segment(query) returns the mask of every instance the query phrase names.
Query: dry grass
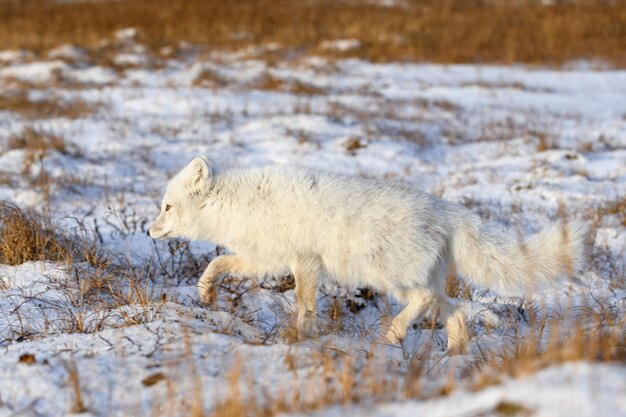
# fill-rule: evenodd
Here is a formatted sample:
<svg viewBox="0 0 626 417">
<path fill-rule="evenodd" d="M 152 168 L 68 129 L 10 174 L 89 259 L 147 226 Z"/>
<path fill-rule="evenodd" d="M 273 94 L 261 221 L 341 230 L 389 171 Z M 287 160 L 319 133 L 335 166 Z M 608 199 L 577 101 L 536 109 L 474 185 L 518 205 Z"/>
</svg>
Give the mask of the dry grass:
<svg viewBox="0 0 626 417">
<path fill-rule="evenodd" d="M 24 294 L 25 300 L 36 301 L 39 306 L 55 313 L 57 318 L 45 323 L 43 329 L 15 328 L 13 333 L 24 339 L 42 333 L 47 334 L 53 328 L 66 333 L 90 333 L 103 330 L 113 318 L 119 326 L 120 320 L 129 326 L 151 321 L 158 312 L 159 299 L 162 294 L 154 283 L 159 271 L 152 265 L 137 267 L 124 256 L 109 253 L 102 248 L 95 233 L 78 220 L 72 232 L 64 231 L 45 213 L 39 213 L 32 210 L 23 210 L 12 204 L 0 201 L 0 264 L 17 265 L 30 261 L 41 261 L 46 260 L 57 262 L 65 274 L 58 278 L 50 277 L 50 288 L 64 295 L 58 300 L 47 300 L 43 293 L 35 296 Z M 113 311 L 124 306 L 133 307 L 127 310 Z M 18 307 L 14 313 L 21 314 Z"/>
<path fill-rule="evenodd" d="M 446 280 L 445 289 L 446 294 L 451 298 L 472 300 L 472 290 L 471 286 L 466 283 L 454 274 L 449 274 Z"/>
<path fill-rule="evenodd" d="M 16 265 L 29 261 L 48 260 L 66 262 L 74 259 L 77 251 L 71 240 L 58 232 L 48 217 L 41 216 L 31 211 L 23 211 L 18 207 L 6 202 L 0 202 L 0 264 Z"/>
<path fill-rule="evenodd" d="M 514 345 L 502 352 L 484 351 L 482 359 L 476 366 L 476 372 L 472 389 L 481 389 L 485 386 L 500 382 L 507 377 L 518 377 L 532 373 L 554 364 L 575 361 L 626 363 L 626 335 L 624 318 L 617 319 L 608 307 L 600 304 L 600 309 L 589 307 L 580 307 L 575 310 L 583 310 L 585 320 L 574 321 L 569 327 L 555 321 L 551 323 L 543 322 L 536 325 L 526 334 L 516 340 Z"/>
<path fill-rule="evenodd" d="M 27 127 L 18 135 L 13 135 L 9 137 L 8 144 L 8 149 L 14 150 L 19 149 L 24 150 L 23 166 L 22 173 L 26 174 L 31 171 L 32 166 L 37 162 L 41 161 L 53 151 L 63 154 L 70 154 L 69 148 L 66 143 L 63 137 L 57 135 L 44 132 L 31 127 Z"/>
<path fill-rule="evenodd" d="M 72 394 L 72 401 L 71 412 L 80 414 L 88 412 L 88 408 L 85 404 L 80 378 L 79 371 L 75 361 L 73 360 L 65 364 L 65 365 L 68 376 L 67 382 L 71 390 Z"/>
<path fill-rule="evenodd" d="M 0 111 L 9 111 L 20 115 L 20 117 L 30 120 L 36 120 L 61 117 L 72 119 L 76 119 L 88 116 L 94 113 L 97 107 L 78 98 L 74 98 L 71 100 L 63 100 L 57 97 L 49 97 L 38 100 L 31 100 L 28 95 L 27 89 L 17 89 L 3 92 L 0 96 Z"/>
<path fill-rule="evenodd" d="M 626 51 L 623 47 L 626 36 L 626 2 L 594 0 L 563 1 L 551 6 L 544 6 L 538 1 L 524 0 L 515 2 L 467 0 L 401 2 L 397 5 L 382 7 L 371 2 L 318 0 L 314 1 L 274 0 L 228 2 L 196 0 L 133 0 L 110 2 L 86 2 L 10 1 L 0 3 L 0 48 L 23 48 L 42 51 L 66 42 L 93 48 L 119 28 L 134 27 L 140 30 L 140 40 L 154 47 L 171 46 L 176 48 L 181 40 L 216 48 L 238 48 L 253 44 L 275 43 L 296 53 L 309 52 L 361 57 L 378 61 L 401 60 L 422 60 L 438 62 L 496 62 L 561 63 L 578 59 L 598 59 L 620 66 L 626 65 Z M 319 47 L 324 40 L 355 39 L 361 41 L 358 48 L 342 52 Z"/>
<path fill-rule="evenodd" d="M 271 74 L 266 72 L 258 79 L 254 87 L 261 90 L 270 91 L 283 91 L 298 95 L 309 95 L 322 94 L 324 90 L 303 82 L 296 79 L 290 80 L 286 80 L 276 77 Z"/>
<path fill-rule="evenodd" d="M 583 360 L 595 362 L 626 362 L 626 335 L 623 330 L 625 322 L 614 320 L 609 313 L 599 305 L 586 311 L 591 321 L 576 321 L 570 330 L 564 330 L 561 323 L 547 320 L 534 324 L 528 333 L 515 339 L 514 343 L 504 350 L 484 350 L 481 357 L 464 372 L 466 378 L 459 380 L 453 375 L 454 369 L 430 357 L 428 347 L 422 353 L 408 358 L 408 368 L 398 367 L 389 362 L 377 360 L 373 349 L 360 359 L 346 352 L 332 349 L 307 350 L 307 362 L 311 364 L 305 380 L 299 380 L 298 355 L 290 352 L 285 357 L 285 363 L 294 374 L 294 381 L 289 386 L 275 389 L 273 394 L 256 389 L 251 376 L 245 373 L 241 361 L 237 361 L 227 378 L 231 394 L 217 403 L 210 415 L 224 417 L 246 416 L 253 417 L 269 417 L 286 413 L 306 413 L 335 405 L 364 403 L 369 404 L 415 398 L 422 399 L 446 396 L 459 388 L 478 390 L 508 378 L 521 376 L 558 363 Z M 515 411 L 524 414 L 526 410 L 515 404 L 501 403 L 492 411 L 497 412 Z M 319 378 L 323 383 L 312 382 Z"/>
<path fill-rule="evenodd" d="M 368 367 L 355 364 L 351 357 L 329 350 L 311 351 L 316 370 L 314 377 L 324 379 L 324 384 L 306 384 L 306 380 L 300 382 L 296 363 L 298 358 L 289 353 L 285 358 L 285 362 L 294 374 L 294 384 L 289 387 L 283 387 L 276 390 L 277 394 L 271 395 L 265 391 L 258 392 L 249 375 L 244 372 L 240 360 L 236 364 L 228 374 L 227 380 L 230 391 L 230 395 L 216 404 L 211 411 L 210 417 L 238 417 L 242 416 L 251 417 L 269 417 L 284 413 L 315 411 L 334 404 L 345 404 L 363 399 L 356 393 L 363 394 L 360 390 L 373 387 L 370 378 L 379 379 L 374 373 L 368 372 Z M 358 376 L 367 376 L 367 381 L 362 377 L 357 385 Z M 244 395 L 242 387 L 245 388 L 246 395 Z"/>
<path fill-rule="evenodd" d="M 205 68 L 197 75 L 193 82 L 193 85 L 196 86 L 208 88 L 225 88 L 228 84 L 228 80 L 221 76 L 215 71 L 210 69 Z"/>
<path fill-rule="evenodd" d="M 10 135 L 0 153 L 9 150 L 22 150 L 22 166 L 21 173 L 28 181 L 29 185 L 41 192 L 44 197 L 44 201 L 49 205 L 51 194 L 55 186 L 75 191 L 80 186 L 84 186 L 89 184 L 88 178 L 76 176 L 70 173 L 59 177 L 51 178 L 44 165 L 44 160 L 55 153 L 76 158 L 82 156 L 80 149 L 74 144 L 66 142 L 64 137 L 37 127 L 27 126 L 21 132 Z M 0 181 L 14 186 L 14 182 L 17 173 L 6 172 L 1 172 Z"/>
</svg>

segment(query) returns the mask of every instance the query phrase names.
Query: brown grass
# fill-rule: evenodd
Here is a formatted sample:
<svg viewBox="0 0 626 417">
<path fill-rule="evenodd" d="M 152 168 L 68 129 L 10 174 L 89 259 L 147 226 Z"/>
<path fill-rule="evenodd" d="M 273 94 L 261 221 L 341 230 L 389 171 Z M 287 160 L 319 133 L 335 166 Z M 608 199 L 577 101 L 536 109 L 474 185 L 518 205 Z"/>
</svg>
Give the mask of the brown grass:
<svg viewBox="0 0 626 417">
<path fill-rule="evenodd" d="M 285 80 L 277 77 L 267 72 L 264 72 L 255 83 L 254 87 L 261 90 L 270 91 L 283 91 L 290 92 L 297 95 L 309 95 L 322 94 L 324 90 L 296 79 L 290 80 Z"/>
<path fill-rule="evenodd" d="M 204 68 L 193 81 L 193 85 L 196 86 L 211 88 L 225 88 L 228 84 L 228 80 L 221 76 L 215 71 L 210 69 Z"/>
<path fill-rule="evenodd" d="M 23 48 L 42 51 L 66 42 L 93 48 L 119 28 L 135 27 L 140 30 L 140 40 L 154 47 L 175 46 L 182 40 L 215 48 L 238 48 L 249 45 L 275 43 L 296 53 L 309 52 L 362 57 L 377 61 L 402 60 L 422 60 L 438 62 L 515 62 L 560 64 L 575 59 L 598 59 L 620 66 L 626 65 L 626 2 L 622 0 L 607 1 L 593 0 L 563 1 L 551 6 L 544 6 L 538 1 L 433 0 L 406 2 L 386 7 L 363 1 L 244 0 L 233 2 L 194 0 L 130 0 L 110 2 L 9 1 L 0 3 L 0 48 Z M 347 52 L 328 52 L 319 47 L 322 41 L 336 39 L 358 39 L 361 47 Z"/>
<path fill-rule="evenodd" d="M 80 263 L 84 262 L 93 267 L 103 269 L 111 265 L 111 259 L 100 246 L 95 237 L 80 223 L 76 224 L 80 230 L 73 233 L 65 232 L 57 226 L 47 214 L 39 213 L 33 210 L 24 210 L 14 204 L 0 200 L 0 264 L 17 265 L 30 261 L 38 261 L 47 260 L 70 264 Z"/>
<path fill-rule="evenodd" d="M 47 260 L 64 261 L 71 259 L 73 255 L 72 243 L 55 231 L 53 224 L 47 218 L 30 211 L 23 211 L 18 207 L 9 203 L 0 201 L 0 264 L 16 265 L 29 261 Z"/>
<path fill-rule="evenodd" d="M 471 286 L 467 284 L 455 275 L 455 274 L 451 274 L 447 276 L 445 287 L 445 291 L 448 296 L 452 298 L 472 300 L 472 295 Z"/>
<path fill-rule="evenodd" d="M 604 310 L 604 305 L 599 310 L 588 307 L 581 308 L 592 320 L 586 323 L 576 322 L 567 329 L 557 322 L 549 323 L 543 322 L 531 329 L 530 333 L 519 338 L 513 346 L 503 352 L 483 352 L 483 362 L 478 366 L 479 370 L 476 374 L 473 389 L 480 389 L 487 385 L 501 382 L 505 377 L 518 377 L 532 373 L 554 364 L 574 361 L 605 362 L 626 363 L 626 333 L 624 329 L 626 323 L 623 318 L 617 320 L 608 310 Z"/>
<path fill-rule="evenodd" d="M 91 115 L 97 107 L 78 98 L 74 98 L 71 100 L 63 100 L 57 97 L 49 97 L 38 100 L 30 100 L 26 89 L 17 89 L 12 91 L 4 91 L 0 96 L 0 111 L 9 111 L 15 113 L 24 118 L 29 120 L 33 120 L 62 117 L 72 119 L 76 119 Z"/>
<path fill-rule="evenodd" d="M 70 154 L 63 137 L 38 130 L 31 127 L 26 127 L 21 134 L 10 136 L 8 142 L 8 149 L 20 149 L 24 150 L 23 168 L 22 171 L 25 174 L 30 172 L 32 165 L 48 156 L 51 150 L 63 154 Z"/>
<path fill-rule="evenodd" d="M 594 362 L 626 362 L 626 334 L 623 330 L 625 322 L 612 319 L 601 305 L 587 311 L 587 318 L 594 318 L 593 323 L 576 321 L 570 329 L 564 329 L 559 321 L 544 321 L 533 325 L 528 334 L 517 337 L 512 345 L 503 350 L 482 351 L 478 361 L 465 370 L 466 379 L 460 380 L 453 376 L 454 367 L 444 367 L 430 359 L 428 348 L 423 353 L 408 359 L 408 369 L 375 360 L 374 351 L 367 352 L 364 358 L 358 359 L 345 352 L 321 347 L 319 351 L 307 350 L 307 361 L 310 365 L 306 381 L 299 380 L 297 354 L 290 352 L 285 356 L 285 365 L 294 372 L 294 381 L 287 387 L 276 387 L 273 394 L 256 390 L 252 378 L 243 371 L 244 365 L 238 359 L 227 378 L 231 393 L 228 397 L 221 399 L 213 409 L 210 416 L 231 417 L 240 416 L 269 417 L 286 413 L 307 413 L 335 405 L 364 403 L 371 404 L 415 398 L 422 399 L 446 396 L 459 388 L 478 390 L 508 378 L 522 376 L 555 364 L 583 360 Z M 527 410 L 514 403 L 499 403 L 493 410 L 497 415 L 515 411 L 519 415 L 527 415 Z M 242 393 L 242 386 L 247 387 L 247 396 Z M 315 383 L 316 378 L 322 379 L 324 383 Z"/>
<path fill-rule="evenodd" d="M 60 316 L 54 327 L 66 333 L 89 333 L 103 330 L 115 314 L 128 326 L 151 321 L 158 314 L 159 300 L 163 293 L 154 283 L 161 267 L 152 265 L 137 267 L 124 255 L 111 253 L 101 247 L 95 231 L 91 231 L 77 219 L 71 232 L 61 229 L 46 212 L 42 213 L 31 210 L 24 210 L 10 203 L 0 201 L 0 264 L 17 265 L 25 262 L 49 260 L 57 263 L 66 273 L 60 278 L 50 278 L 51 287 L 64 294 L 63 300 L 56 302 L 46 301 L 47 308 L 52 308 Z M 111 311 L 121 306 L 134 306 L 131 310 L 118 312 Z M 24 332 L 28 337 L 38 334 L 37 328 Z M 42 332 L 46 331 L 47 322 Z"/>
<path fill-rule="evenodd" d="M 74 175 L 70 173 L 60 177 L 51 178 L 42 161 L 52 154 L 57 153 L 73 157 L 82 157 L 80 150 L 75 144 L 65 142 L 64 137 L 32 126 L 27 126 L 19 133 L 12 134 L 0 149 L 0 153 L 10 150 L 22 150 L 22 165 L 21 174 L 28 180 L 29 184 L 43 195 L 45 204 L 49 206 L 51 194 L 54 186 L 62 187 L 74 191 L 80 186 L 88 185 L 88 179 Z M 16 173 L 5 171 L 0 171 L 0 182 L 14 186 L 17 177 Z M 33 166 L 38 166 L 39 170 L 34 170 Z"/>
<path fill-rule="evenodd" d="M 70 411 L 72 413 L 84 413 L 88 412 L 88 408 L 85 404 L 84 399 L 78 368 L 75 360 L 71 360 L 65 364 L 66 370 L 68 374 L 68 378 L 67 382 L 71 390 L 72 394 L 72 405 Z"/>
</svg>

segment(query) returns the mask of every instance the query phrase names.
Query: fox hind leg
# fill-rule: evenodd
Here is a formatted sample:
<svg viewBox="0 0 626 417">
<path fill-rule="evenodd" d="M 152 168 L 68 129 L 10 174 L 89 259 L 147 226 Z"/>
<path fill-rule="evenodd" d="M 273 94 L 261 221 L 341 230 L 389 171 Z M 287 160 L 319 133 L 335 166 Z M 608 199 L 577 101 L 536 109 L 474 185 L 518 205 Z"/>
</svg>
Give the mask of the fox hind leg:
<svg viewBox="0 0 626 417">
<path fill-rule="evenodd" d="M 470 338 L 467 328 L 465 315 L 461 309 L 457 307 L 455 301 L 449 298 L 443 293 L 438 293 L 436 299 L 437 313 L 445 323 L 445 326 L 448 333 L 448 346 L 445 354 L 452 355 L 461 354 L 465 352 Z"/>
<path fill-rule="evenodd" d="M 434 286 L 438 289 L 435 300 L 435 306 L 433 314 L 438 314 L 444 323 L 448 334 L 448 347 L 446 353 L 452 355 L 464 353 L 469 342 L 470 336 L 466 324 L 466 318 L 463 312 L 457 305 L 456 300 L 449 298 L 446 294 L 445 290 L 446 280 L 449 273 L 454 273 L 454 265 L 451 261 L 446 269 L 443 264 L 438 273 L 437 280 Z"/>
<path fill-rule="evenodd" d="M 458 354 L 464 352 L 469 342 L 469 335 L 466 325 L 465 315 L 455 302 L 445 294 L 445 285 L 448 269 L 444 256 L 432 269 L 429 275 L 428 288 L 417 288 L 396 295 L 409 304 L 394 319 L 387 335 L 387 340 L 392 343 L 396 343 L 404 338 L 410 323 L 425 314 L 429 307 L 433 306 L 433 314 L 438 314 L 445 324 L 448 334 L 448 345 L 447 354 Z M 434 291 L 429 288 L 437 289 Z"/>
<path fill-rule="evenodd" d="M 296 328 L 299 336 L 309 337 L 313 337 L 318 334 L 317 319 L 317 290 L 318 278 L 321 272 L 321 260 L 318 256 L 309 255 L 305 256 L 298 256 L 293 263 L 292 270 L 295 280 L 295 285 L 297 312 Z"/>
<path fill-rule="evenodd" d="M 446 252 L 438 263 L 436 268 L 433 269 L 429 278 L 431 287 L 436 288 L 435 300 L 432 312 L 440 318 L 444 322 L 448 335 L 448 346 L 445 354 L 452 355 L 464 353 L 467 348 L 470 338 L 466 323 L 466 318 L 463 312 L 458 306 L 456 300 L 449 298 L 446 294 L 445 287 L 448 274 L 455 272 L 454 262 Z"/>
</svg>

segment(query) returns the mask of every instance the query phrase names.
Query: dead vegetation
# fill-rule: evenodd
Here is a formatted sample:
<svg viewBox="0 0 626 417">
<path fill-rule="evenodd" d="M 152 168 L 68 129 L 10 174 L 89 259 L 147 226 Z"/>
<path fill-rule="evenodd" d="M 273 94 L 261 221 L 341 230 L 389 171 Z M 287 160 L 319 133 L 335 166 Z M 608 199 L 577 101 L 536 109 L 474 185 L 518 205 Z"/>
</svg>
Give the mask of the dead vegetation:
<svg viewBox="0 0 626 417">
<path fill-rule="evenodd" d="M 223 77 L 224 76 L 219 75 L 217 71 L 210 69 L 205 68 L 201 70 L 194 80 L 193 83 L 194 86 L 209 88 L 225 88 L 228 84 L 228 80 Z"/>
<path fill-rule="evenodd" d="M 607 309 L 607 305 L 600 305 L 578 308 L 571 310 L 580 316 L 580 310 L 586 310 L 587 315 L 576 320 L 569 330 L 556 320 L 544 319 L 533 324 L 527 333 L 518 335 L 504 350 L 494 350 L 478 347 L 477 359 L 461 372 L 465 377 L 458 380 L 452 367 L 430 356 L 428 346 L 424 347 L 423 352 L 407 358 L 407 367 L 397 367 L 391 362 L 376 360 L 375 345 L 363 355 L 356 355 L 339 350 L 322 348 L 311 352 L 307 359 L 310 369 L 305 379 L 300 379 L 297 354 L 288 353 L 285 357 L 285 364 L 294 372 L 294 382 L 287 387 L 278 388 L 271 394 L 257 389 L 253 383 L 254 377 L 245 371 L 241 361 L 237 361 L 227 378 L 231 394 L 212 408 L 211 416 L 229 417 L 233 416 L 267 417 L 288 413 L 305 413 L 337 405 L 373 404 L 382 402 L 413 399 L 426 399 L 449 395 L 457 389 L 480 390 L 486 386 L 502 382 L 506 378 L 522 376 L 559 363 L 584 360 L 594 362 L 626 362 L 626 337 L 623 319 L 617 321 Z M 523 413 L 523 408 L 515 404 L 503 403 L 496 406 L 497 411 L 515 410 Z M 311 382 L 320 379 L 323 383 Z"/>
<path fill-rule="evenodd" d="M 293 94 L 305 96 L 310 95 L 323 94 L 324 90 L 296 79 L 292 79 L 286 80 L 275 76 L 267 72 L 260 76 L 254 85 L 255 88 L 266 91 L 280 91 L 289 92 Z"/>
<path fill-rule="evenodd" d="M 52 152 L 57 152 L 61 154 L 67 155 L 71 154 L 70 148 L 66 143 L 63 137 L 30 127 L 26 127 L 20 134 L 15 134 L 9 137 L 8 142 L 8 150 L 24 150 L 22 174 L 26 174 L 30 172 L 33 165 L 48 156 Z"/>
<path fill-rule="evenodd" d="M 577 319 L 571 321 L 551 320 L 542 320 L 531 327 L 528 333 L 516 340 L 514 344 L 502 352 L 482 352 L 482 362 L 477 363 L 477 368 L 481 370 L 476 375 L 473 389 L 480 389 L 487 385 L 501 382 L 508 377 L 518 377 L 532 373 L 554 364 L 574 361 L 626 363 L 626 335 L 624 318 L 616 317 L 615 310 L 598 300 L 596 305 L 572 307 L 570 314 Z"/>
<path fill-rule="evenodd" d="M 446 280 L 445 289 L 446 294 L 451 298 L 472 300 L 472 290 L 471 286 L 466 283 L 454 274 L 449 274 Z"/>
<path fill-rule="evenodd" d="M 85 403 L 84 398 L 83 392 L 80 379 L 79 370 L 74 360 L 65 364 L 66 366 L 66 370 L 68 375 L 67 382 L 70 387 L 72 394 L 72 405 L 70 411 L 72 413 L 77 413 L 79 414 L 88 412 L 88 409 Z"/>
<path fill-rule="evenodd" d="M 110 253 L 102 247 L 95 232 L 77 219 L 73 219 L 75 226 L 70 229 L 64 229 L 45 212 L 41 213 L 33 210 L 23 210 L 13 204 L 0 201 L 0 264 L 18 265 L 31 261 L 51 261 L 57 263 L 62 275 L 49 277 L 49 291 L 56 291 L 63 296 L 51 300 L 45 298 L 45 293 L 34 295 L 23 294 L 24 304 L 12 312 L 19 317 L 30 312 L 21 310 L 34 307 L 28 302 L 35 302 L 37 307 L 53 313 L 41 328 L 31 328 L 27 321 L 18 320 L 18 325 L 11 330 L 14 337 L 22 340 L 56 331 L 67 333 L 89 333 L 101 331 L 112 323 L 132 325 L 151 321 L 158 312 L 159 299 L 162 294 L 154 283 L 160 271 L 153 264 L 137 267 L 124 256 Z M 125 306 L 132 307 L 126 310 L 115 310 Z"/>
<path fill-rule="evenodd" d="M 30 98 L 27 88 L 4 90 L 0 96 L 0 111 L 8 111 L 17 114 L 21 117 L 28 120 L 36 120 L 52 118 L 62 118 L 76 119 L 85 117 L 93 114 L 98 107 L 75 97 L 70 100 L 65 100 L 59 97 L 50 96 L 35 100 Z"/>
<path fill-rule="evenodd" d="M 555 2 L 549 6 L 533 0 L 511 2 L 470 0 L 403 2 L 382 6 L 374 2 L 321 0 L 306 2 L 283 0 L 244 1 L 230 2 L 191 0 L 135 0 L 119 2 L 80 2 L 12 1 L 0 3 L 0 49 L 15 48 L 43 51 L 65 43 L 93 48 L 118 29 L 131 27 L 139 29 L 139 41 L 151 45 L 154 49 L 166 46 L 177 49 L 181 41 L 217 48 L 237 49 L 250 45 L 278 44 L 280 50 L 294 54 L 311 52 L 342 56 L 357 56 L 376 61 L 414 60 L 450 63 L 457 62 L 515 62 L 559 64 L 578 59 L 601 60 L 620 67 L 626 65 L 626 53 L 623 46 L 626 35 L 626 3 L 622 1 L 583 0 Z M 324 42 L 341 39 L 356 40 L 359 48 L 326 48 Z"/>
<path fill-rule="evenodd" d="M 17 265 L 29 261 L 36 261 L 47 260 L 65 262 L 87 258 L 98 258 L 97 254 L 90 251 L 83 253 L 72 242 L 69 238 L 58 231 L 49 218 L 39 215 L 32 211 L 24 211 L 12 204 L 5 202 L 0 202 L 0 264 Z"/>
<path fill-rule="evenodd" d="M 84 188 L 90 185 L 90 178 L 85 176 L 79 176 L 69 170 L 64 170 L 51 175 L 51 170 L 45 160 L 53 159 L 52 165 L 57 163 L 59 159 L 66 157 L 75 158 L 83 157 L 82 150 L 74 143 L 68 141 L 61 135 L 50 129 L 44 129 L 39 125 L 34 123 L 23 127 L 21 131 L 10 134 L 0 147 L 0 154 L 11 151 L 17 151 L 21 160 L 21 169 L 10 169 L 0 170 L 0 183 L 8 185 L 15 189 L 26 186 L 40 193 L 46 206 L 50 206 L 50 200 L 53 192 L 60 189 L 75 193 L 81 193 Z"/>
</svg>

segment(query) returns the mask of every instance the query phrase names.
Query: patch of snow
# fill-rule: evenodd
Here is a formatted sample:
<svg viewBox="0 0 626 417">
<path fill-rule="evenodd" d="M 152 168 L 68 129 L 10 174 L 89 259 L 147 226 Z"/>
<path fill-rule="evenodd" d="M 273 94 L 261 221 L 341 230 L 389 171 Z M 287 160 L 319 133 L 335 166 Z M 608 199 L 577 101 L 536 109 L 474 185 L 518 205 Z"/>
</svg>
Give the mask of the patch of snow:
<svg viewBox="0 0 626 417">
<path fill-rule="evenodd" d="M 56 82 L 60 76 L 69 71 L 69 67 L 65 62 L 58 60 L 52 61 L 34 62 L 15 65 L 0 69 L 0 78 L 11 78 L 19 81 L 40 84 L 47 84 Z"/>
<path fill-rule="evenodd" d="M 127 28 L 116 31 L 114 34 L 114 38 L 119 41 L 132 41 L 137 37 L 139 32 L 136 28 Z"/>
<path fill-rule="evenodd" d="M 57 59 L 74 61 L 76 62 L 85 60 L 87 58 L 87 54 L 85 50 L 77 46 L 68 44 L 65 44 L 58 47 L 54 48 L 48 52 L 48 57 L 51 59 L 57 60 Z"/>
<path fill-rule="evenodd" d="M 322 50 L 336 51 L 340 52 L 344 52 L 352 50 L 357 49 L 361 46 L 361 42 L 356 39 L 337 39 L 339 40 L 324 41 L 319 45 Z"/>
<path fill-rule="evenodd" d="M 11 63 L 15 63 L 23 61 L 27 59 L 33 59 L 34 55 L 32 52 L 23 50 L 4 50 L 0 52 L 0 63 L 7 64 Z"/>
<path fill-rule="evenodd" d="M 122 53 L 117 55 L 113 58 L 113 62 L 117 65 L 122 66 L 138 66 L 145 65 L 148 61 L 147 57 L 144 55 L 132 53 Z"/>
<path fill-rule="evenodd" d="M 96 66 L 92 66 L 90 67 L 73 70 L 70 74 L 69 73 L 67 78 L 81 83 L 99 85 L 103 85 L 110 84 L 119 79 L 117 75 L 112 69 Z"/>
</svg>

